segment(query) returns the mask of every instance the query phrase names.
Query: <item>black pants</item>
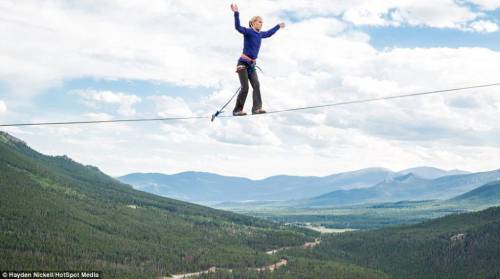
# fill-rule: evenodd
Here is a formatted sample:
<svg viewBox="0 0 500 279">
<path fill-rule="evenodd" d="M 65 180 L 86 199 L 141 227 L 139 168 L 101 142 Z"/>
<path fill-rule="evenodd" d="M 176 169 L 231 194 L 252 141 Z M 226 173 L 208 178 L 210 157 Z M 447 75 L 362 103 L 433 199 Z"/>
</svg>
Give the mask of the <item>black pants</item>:
<svg viewBox="0 0 500 279">
<path fill-rule="evenodd" d="M 248 80 L 253 88 L 253 100 L 252 113 L 262 108 L 262 101 L 260 91 L 260 85 L 256 69 L 254 67 L 249 76 L 247 69 L 242 70 L 238 72 L 239 77 L 241 85 L 241 90 L 237 98 L 236 104 L 233 112 L 237 112 L 242 111 L 245 103 L 246 98 L 248 94 L 249 89 Z M 237 66 L 242 65 L 249 67 L 249 65 L 245 63 L 240 61 Z"/>
</svg>

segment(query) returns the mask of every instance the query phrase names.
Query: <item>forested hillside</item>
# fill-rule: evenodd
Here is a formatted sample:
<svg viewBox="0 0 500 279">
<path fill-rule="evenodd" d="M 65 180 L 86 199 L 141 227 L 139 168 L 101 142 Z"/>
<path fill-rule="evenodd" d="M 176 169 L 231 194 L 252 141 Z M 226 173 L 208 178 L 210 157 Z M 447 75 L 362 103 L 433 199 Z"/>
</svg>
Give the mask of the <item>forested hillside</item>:
<svg viewBox="0 0 500 279">
<path fill-rule="evenodd" d="M 372 231 L 356 232 L 325 236 L 320 244 L 312 250 L 295 249 L 282 252 L 290 256 L 320 260 L 341 261 L 379 270 L 395 278 L 500 278 L 500 207 L 495 207 L 480 212 L 452 215 L 416 225 L 388 228 Z"/>
</svg>

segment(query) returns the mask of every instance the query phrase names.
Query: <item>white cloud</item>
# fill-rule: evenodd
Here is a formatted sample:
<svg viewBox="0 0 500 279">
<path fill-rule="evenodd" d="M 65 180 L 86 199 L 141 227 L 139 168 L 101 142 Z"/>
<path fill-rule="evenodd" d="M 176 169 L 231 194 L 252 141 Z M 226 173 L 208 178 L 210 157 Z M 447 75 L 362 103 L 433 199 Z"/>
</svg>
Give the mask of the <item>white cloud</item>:
<svg viewBox="0 0 500 279">
<path fill-rule="evenodd" d="M 89 90 L 75 90 L 71 92 L 81 97 L 83 102 L 87 105 L 91 107 L 96 108 L 103 104 L 109 104 L 118 105 L 119 107 L 117 112 L 122 115 L 127 116 L 131 116 L 136 114 L 136 110 L 132 107 L 137 103 L 141 102 L 143 100 L 141 98 L 135 95 L 131 95 L 120 92 L 105 91 Z"/>
<path fill-rule="evenodd" d="M 399 5 L 388 6 L 388 14 L 391 18 L 390 22 L 397 24 L 416 26 L 426 26 L 438 28 L 447 28 L 462 29 L 463 24 L 476 19 L 480 16 L 466 7 L 458 5 L 455 1 L 449 0 L 443 1 L 409 1 L 405 4 Z"/>
<path fill-rule="evenodd" d="M 0 101 L 0 114 L 2 114 L 6 112 L 7 111 L 7 107 L 5 102 L 1 100 Z"/>
<path fill-rule="evenodd" d="M 496 9 L 500 8 L 500 1 L 498 0 L 470 0 L 466 2 L 468 2 L 477 5 L 482 9 L 488 11 L 496 10 Z"/>
<path fill-rule="evenodd" d="M 152 96 L 147 98 L 154 102 L 156 107 L 156 112 L 158 116 L 163 117 L 188 117 L 193 116 L 193 114 L 187 103 L 183 99 L 179 97 L 172 97 L 165 95 L 160 96 Z"/>
<path fill-rule="evenodd" d="M 458 1 L 448 0 L 435 1 L 431 0 L 412 0 L 396 1 L 392 0 L 378 1 L 363 0 L 351 1 L 308 1 L 289 1 L 284 9 L 295 16 L 303 19 L 318 16 L 336 16 L 355 25 L 394 26 L 406 25 L 413 26 L 425 26 L 437 28 L 449 28 L 462 29 L 468 22 L 473 21 L 483 16 L 482 13 L 473 11 L 469 6 L 461 4 Z"/>
<path fill-rule="evenodd" d="M 226 143 L 244 145 L 260 145 L 277 146 L 281 144 L 281 141 L 271 129 L 269 122 L 269 120 L 260 119 L 260 121 L 256 121 L 248 118 L 249 119 L 231 120 L 222 119 L 218 121 L 213 128 L 207 131 L 211 137 L 218 141 Z"/>
<path fill-rule="evenodd" d="M 484 33 L 490 33 L 498 31 L 499 28 L 497 24 L 491 21 L 479 20 L 481 21 L 477 21 L 473 22 L 470 24 L 470 29 L 471 27 L 472 31 Z"/>
<path fill-rule="evenodd" d="M 114 118 L 110 115 L 105 113 L 87 113 L 83 115 L 86 119 L 90 119 L 92 121 L 106 121 L 111 120 Z"/>
</svg>

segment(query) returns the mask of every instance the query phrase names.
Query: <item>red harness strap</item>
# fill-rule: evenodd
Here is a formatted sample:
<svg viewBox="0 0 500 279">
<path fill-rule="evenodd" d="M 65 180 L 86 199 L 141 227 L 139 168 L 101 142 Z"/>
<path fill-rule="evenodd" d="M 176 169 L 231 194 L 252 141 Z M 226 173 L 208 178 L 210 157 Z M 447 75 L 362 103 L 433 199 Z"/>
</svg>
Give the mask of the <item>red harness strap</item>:
<svg viewBox="0 0 500 279">
<path fill-rule="evenodd" d="M 252 64 L 255 64 L 256 63 L 256 59 L 253 59 L 248 56 L 244 54 L 241 54 L 241 58 L 245 60 L 246 60 Z M 236 71 L 236 73 L 240 72 L 240 71 L 248 69 L 247 68 L 247 67 L 243 65 L 238 65 Z"/>
<path fill-rule="evenodd" d="M 242 58 L 253 63 L 257 62 L 256 61 L 256 59 L 253 59 L 248 56 L 244 54 L 241 54 L 241 58 Z"/>
</svg>

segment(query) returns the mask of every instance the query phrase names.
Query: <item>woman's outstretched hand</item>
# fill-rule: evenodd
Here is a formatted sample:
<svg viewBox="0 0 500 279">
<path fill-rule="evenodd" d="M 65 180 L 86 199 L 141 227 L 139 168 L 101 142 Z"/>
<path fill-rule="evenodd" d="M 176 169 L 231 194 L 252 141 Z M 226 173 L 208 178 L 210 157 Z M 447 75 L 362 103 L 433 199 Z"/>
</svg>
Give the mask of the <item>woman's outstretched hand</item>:
<svg viewBox="0 0 500 279">
<path fill-rule="evenodd" d="M 231 10 L 234 12 L 238 12 L 238 6 L 235 4 L 231 4 Z"/>
<path fill-rule="evenodd" d="M 279 23 L 280 28 L 285 28 L 285 23 L 283 22 L 281 23 Z"/>
</svg>

